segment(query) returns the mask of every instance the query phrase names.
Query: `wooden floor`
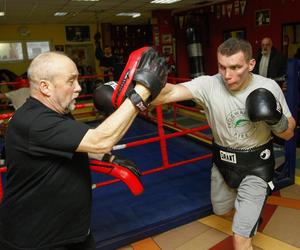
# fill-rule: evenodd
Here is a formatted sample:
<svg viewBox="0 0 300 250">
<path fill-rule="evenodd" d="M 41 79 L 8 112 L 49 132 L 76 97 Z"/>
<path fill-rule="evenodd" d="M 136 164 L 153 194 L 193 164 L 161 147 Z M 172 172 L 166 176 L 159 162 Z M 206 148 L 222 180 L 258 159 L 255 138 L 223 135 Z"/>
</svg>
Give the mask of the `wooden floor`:
<svg viewBox="0 0 300 250">
<path fill-rule="evenodd" d="M 256 236 L 253 239 L 254 249 L 279 250 L 287 250 L 300 249 L 300 149 L 297 147 L 297 155 L 296 184 L 282 189 L 274 194 L 274 197 L 270 197 L 263 213 L 263 221 Z M 212 215 L 201 219 L 152 237 L 131 244 L 118 249 L 119 250 L 204 250 L 208 249 L 215 250 L 229 250 L 233 249 L 232 244 L 232 240 L 231 221 Z"/>
</svg>

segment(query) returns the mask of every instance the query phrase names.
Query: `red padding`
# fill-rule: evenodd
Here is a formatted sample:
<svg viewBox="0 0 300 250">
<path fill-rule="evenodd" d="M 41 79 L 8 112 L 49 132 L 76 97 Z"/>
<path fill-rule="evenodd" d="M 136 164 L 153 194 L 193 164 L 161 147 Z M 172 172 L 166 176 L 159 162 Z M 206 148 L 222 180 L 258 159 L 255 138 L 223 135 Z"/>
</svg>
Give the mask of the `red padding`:
<svg viewBox="0 0 300 250">
<path fill-rule="evenodd" d="M 103 162 L 96 160 L 91 160 L 90 163 L 90 169 L 95 172 L 106 174 L 114 177 L 120 180 L 125 183 L 132 193 L 132 194 L 136 196 L 141 194 L 142 193 L 144 189 L 140 181 L 136 175 L 126 168 L 115 164 L 104 162 Z"/>
<path fill-rule="evenodd" d="M 137 67 L 143 54 L 151 48 L 149 47 L 143 47 L 139 49 L 134 51 L 133 51 L 130 55 L 126 65 L 121 75 L 115 90 L 112 96 L 112 102 L 115 108 L 118 108 L 122 103 L 128 88 L 132 82 L 133 77 L 135 73 Z"/>
</svg>

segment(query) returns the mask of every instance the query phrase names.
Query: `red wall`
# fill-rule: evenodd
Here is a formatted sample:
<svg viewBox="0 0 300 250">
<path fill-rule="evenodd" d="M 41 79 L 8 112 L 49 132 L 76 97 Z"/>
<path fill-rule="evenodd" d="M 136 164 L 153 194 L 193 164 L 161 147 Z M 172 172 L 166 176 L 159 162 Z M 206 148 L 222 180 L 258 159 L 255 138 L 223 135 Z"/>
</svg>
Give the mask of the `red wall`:
<svg viewBox="0 0 300 250">
<path fill-rule="evenodd" d="M 246 29 L 246 39 L 252 44 L 254 53 L 255 53 L 259 46 L 261 38 L 265 36 L 269 36 L 272 38 L 274 46 L 280 50 L 282 49 L 282 24 L 296 22 L 300 22 L 300 0 L 247 0 L 247 2 L 244 15 L 235 15 L 234 10 L 234 0 L 222 3 L 226 5 L 233 2 L 233 7 L 231 17 L 225 16 L 221 16 L 218 20 L 216 13 L 217 4 L 214 6 L 214 11 L 212 14 L 210 6 L 199 9 L 190 10 L 189 12 L 181 13 L 176 13 L 176 15 L 190 16 L 191 13 L 195 13 L 198 15 L 193 15 L 194 20 L 189 19 L 190 22 L 202 25 L 202 30 L 203 36 L 207 36 L 203 45 L 204 63 L 204 70 L 206 74 L 215 74 L 217 71 L 216 50 L 218 46 L 223 40 L 223 35 L 225 30 Z M 185 29 L 179 29 L 178 24 L 176 21 L 176 17 L 173 18 L 174 35 L 176 39 L 177 49 L 177 71 L 179 77 L 185 77 L 189 76 L 189 70 L 186 50 Z M 256 26 L 255 19 L 255 11 L 265 9 L 270 9 L 270 25 Z"/>
<path fill-rule="evenodd" d="M 156 50 L 161 54 L 162 50 L 163 43 L 162 39 L 164 35 L 171 34 L 173 39 L 174 30 L 172 17 L 171 12 L 170 10 L 156 10 L 152 12 L 152 26 L 153 40 L 153 44 Z M 159 32 L 159 45 L 156 44 L 155 37 L 156 33 L 155 35 L 157 28 Z M 167 44 L 171 44 L 171 41 L 170 43 Z"/>
</svg>

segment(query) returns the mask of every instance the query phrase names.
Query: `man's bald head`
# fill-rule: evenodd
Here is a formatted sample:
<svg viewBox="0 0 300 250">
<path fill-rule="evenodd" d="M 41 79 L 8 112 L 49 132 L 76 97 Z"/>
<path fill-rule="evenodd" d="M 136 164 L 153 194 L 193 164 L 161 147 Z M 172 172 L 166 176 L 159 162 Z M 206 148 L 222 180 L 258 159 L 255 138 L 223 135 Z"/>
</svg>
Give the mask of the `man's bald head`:
<svg viewBox="0 0 300 250">
<path fill-rule="evenodd" d="M 63 53 L 55 52 L 47 52 L 41 54 L 34 58 L 29 67 L 27 73 L 31 88 L 36 86 L 41 80 L 44 80 L 53 81 L 55 77 L 56 76 L 60 73 L 63 73 L 64 69 L 63 65 L 64 66 L 66 62 L 74 63 L 71 59 L 64 54 Z"/>
<path fill-rule="evenodd" d="M 65 114 L 75 109 L 75 98 L 77 98 L 81 90 L 81 87 L 78 81 L 78 71 L 74 62 L 64 54 L 56 52 L 47 52 L 39 55 L 32 61 L 28 69 L 28 78 L 30 82 L 30 95 L 37 99 L 49 108 L 61 114 Z"/>
<path fill-rule="evenodd" d="M 262 39 L 261 44 L 262 54 L 269 54 L 271 51 L 271 49 L 273 45 L 271 38 L 267 37 L 266 37 Z"/>
</svg>

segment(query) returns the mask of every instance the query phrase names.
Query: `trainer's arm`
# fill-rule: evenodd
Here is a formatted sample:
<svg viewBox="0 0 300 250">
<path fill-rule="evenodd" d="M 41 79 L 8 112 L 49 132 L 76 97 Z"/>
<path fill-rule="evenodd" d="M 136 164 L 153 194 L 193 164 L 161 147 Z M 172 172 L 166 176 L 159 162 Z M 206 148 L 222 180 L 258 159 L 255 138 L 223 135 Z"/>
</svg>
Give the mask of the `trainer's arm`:
<svg viewBox="0 0 300 250">
<path fill-rule="evenodd" d="M 97 127 L 93 129 L 89 129 L 83 138 L 76 150 L 78 152 L 86 152 L 98 154 L 101 153 L 106 153 L 111 151 L 113 146 L 121 139 L 132 123 L 138 113 L 137 109 L 128 98 L 127 98 L 117 110 L 106 119 Z M 145 100 L 150 96 L 150 91 L 143 86 L 138 83 L 135 88 L 136 92 Z"/>
<path fill-rule="evenodd" d="M 292 116 L 288 118 L 288 126 L 287 130 L 283 131 L 285 132 L 280 133 L 276 133 L 273 131 L 274 134 L 279 137 L 285 140 L 287 140 L 291 139 L 294 135 L 294 131 L 296 124 L 295 120 Z"/>
<path fill-rule="evenodd" d="M 184 86 L 180 85 L 176 85 L 168 83 L 167 83 L 160 93 L 151 103 L 153 105 L 158 105 L 173 102 L 188 100 L 193 98 L 193 96 L 189 89 Z"/>
</svg>

